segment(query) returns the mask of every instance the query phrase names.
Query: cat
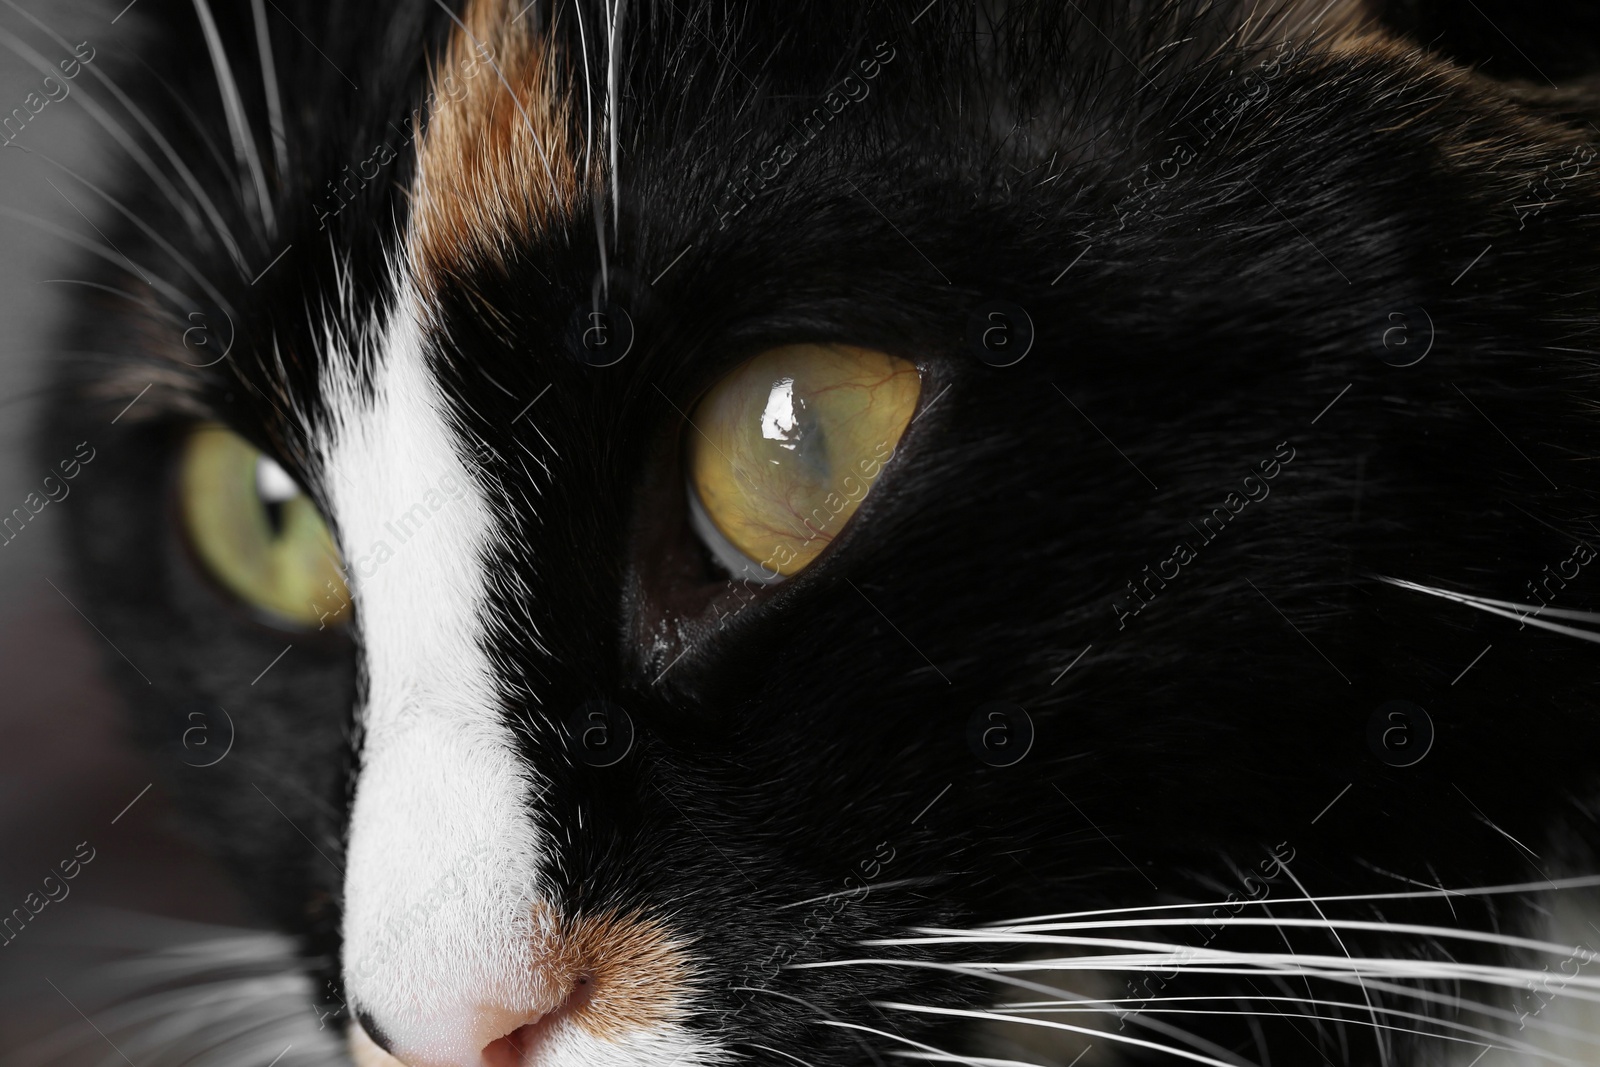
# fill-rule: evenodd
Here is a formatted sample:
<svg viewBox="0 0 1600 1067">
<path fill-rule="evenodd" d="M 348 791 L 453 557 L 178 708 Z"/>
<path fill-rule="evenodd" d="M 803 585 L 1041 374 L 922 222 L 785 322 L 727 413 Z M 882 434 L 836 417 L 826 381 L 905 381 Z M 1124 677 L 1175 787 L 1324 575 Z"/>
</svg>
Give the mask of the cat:
<svg viewBox="0 0 1600 1067">
<path fill-rule="evenodd" d="M 81 302 L 61 333 L 58 394 L 40 424 L 41 463 L 93 449 L 69 500 L 78 605 L 114 648 L 104 661 L 195 833 L 295 947 L 297 1025 L 322 1035 L 285 1059 L 415 1067 L 890 1063 L 1531 1065 L 1600 1059 L 1596 667 L 1595 288 L 1600 279 L 1595 12 L 1582 5 L 1116 0 L 753 4 L 568 0 L 144 0 L 117 17 L 143 34 L 139 63 L 103 44 L 72 87 L 118 147 L 116 181 L 89 187 L 105 232 L 80 256 Z M 139 1063 L 223 1061 L 201 1005 L 146 1049 Z M 200 767 L 184 737 L 223 711 L 235 733 L 226 757 Z"/>
</svg>

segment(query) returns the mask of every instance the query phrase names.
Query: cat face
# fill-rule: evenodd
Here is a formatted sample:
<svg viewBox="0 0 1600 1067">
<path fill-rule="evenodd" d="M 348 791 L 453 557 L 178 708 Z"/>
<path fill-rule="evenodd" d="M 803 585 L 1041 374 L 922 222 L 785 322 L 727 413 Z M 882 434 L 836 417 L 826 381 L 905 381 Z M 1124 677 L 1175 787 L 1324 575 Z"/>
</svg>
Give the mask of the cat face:
<svg viewBox="0 0 1600 1067">
<path fill-rule="evenodd" d="M 1583 645 L 1525 624 L 1510 665 L 1449 679 L 1514 624 L 1426 594 L 1442 589 L 1581 607 L 1586 428 L 1593 257 L 1592 154 L 1578 125 L 1359 25 L 1360 11 L 1085 10 L 543 5 L 292 5 L 266 40 L 279 54 L 269 83 L 250 16 L 149 4 L 154 26 L 203 61 L 142 93 L 154 156 L 127 173 L 130 220 L 116 242 L 159 281 L 137 289 L 113 261 L 71 348 L 107 354 L 75 362 L 51 438 L 97 449 L 76 532 L 95 617 L 139 672 L 129 695 L 202 834 L 277 925 L 298 936 L 359 1062 L 411 1065 L 857 1063 L 893 1055 L 1061 1063 L 1086 1046 L 1218 1064 L 1294 1037 L 1292 1022 L 1239 1016 L 1173 1024 L 1140 1006 L 1181 988 L 1250 997 L 1204 953 L 1280 953 L 1285 934 L 1248 927 L 1264 900 L 1527 882 L 1526 860 L 1472 814 L 1553 836 L 1588 803 Z M 1117 930 L 1067 936 L 1038 917 L 1200 903 L 1133 965 Z M 201 769 L 178 759 L 189 716 L 216 706 L 238 726 L 230 757 Z M 1326 1012 L 1315 1043 L 1382 1056 L 1421 1040 Z M 1049 1046 L 979 1026 L 1006 1000 L 1030 1001 Z M 1344 956 L 1389 960 L 1396 932 L 1346 930 Z M 1381 905 L 1437 924 L 1438 894 Z"/>
</svg>

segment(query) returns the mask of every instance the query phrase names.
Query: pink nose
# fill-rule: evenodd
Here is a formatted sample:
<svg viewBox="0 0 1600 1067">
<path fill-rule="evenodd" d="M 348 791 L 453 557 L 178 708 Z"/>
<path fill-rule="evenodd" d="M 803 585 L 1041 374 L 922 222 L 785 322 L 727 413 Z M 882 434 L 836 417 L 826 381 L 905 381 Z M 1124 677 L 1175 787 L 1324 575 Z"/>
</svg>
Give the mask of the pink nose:
<svg viewBox="0 0 1600 1067">
<path fill-rule="evenodd" d="M 419 1025 L 406 1026 L 402 1044 L 390 1038 L 378 1023 L 365 1017 L 351 1023 L 348 1038 L 351 1055 L 358 1067 L 537 1067 L 540 1052 L 554 1032 L 582 1010 L 589 998 L 590 980 L 587 975 L 579 977 L 564 1002 L 548 1012 L 520 1012 L 492 1006 L 477 1006 L 450 1011 Z"/>
</svg>

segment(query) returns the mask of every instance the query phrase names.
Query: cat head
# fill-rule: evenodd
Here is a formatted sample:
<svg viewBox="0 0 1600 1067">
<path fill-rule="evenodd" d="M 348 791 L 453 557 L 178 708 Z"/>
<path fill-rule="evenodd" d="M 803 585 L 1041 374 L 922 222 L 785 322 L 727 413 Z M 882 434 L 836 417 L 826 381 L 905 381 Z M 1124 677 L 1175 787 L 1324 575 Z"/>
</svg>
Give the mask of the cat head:
<svg viewBox="0 0 1600 1067">
<path fill-rule="evenodd" d="M 1266 15 L 1230 5 L 512 4 L 142 4 L 151 46 L 188 57 L 171 71 L 123 70 L 140 123 L 107 213 L 114 241 L 85 295 L 46 448 L 92 447 L 75 532 L 91 616 L 116 645 L 143 736 L 167 758 L 194 825 L 276 924 L 300 937 L 363 1063 L 846 1063 L 981 1053 L 977 1022 L 1000 1000 L 1070 996 L 1066 977 L 1020 978 L 1005 967 L 1049 953 L 992 925 L 1024 917 L 1263 894 L 1311 863 L 1318 892 L 1370 891 L 1372 867 L 1407 868 L 1412 834 L 1361 814 L 1434 794 L 1489 747 L 1512 769 L 1481 792 L 1553 809 L 1561 785 L 1532 771 L 1555 737 L 1583 729 L 1566 700 L 1583 682 L 1573 642 L 1530 630 L 1519 662 L 1546 681 L 1537 723 L 1508 738 L 1495 712 L 1524 697 L 1515 672 L 1449 685 L 1494 619 L 1379 580 L 1380 576 L 1512 599 L 1581 544 L 1593 474 L 1579 464 L 1594 370 L 1570 339 L 1591 326 L 1593 151 L 1567 104 L 1522 98 L 1383 32 L 1354 7 L 1288 4 Z M 1118 1007 L 1094 1016 L 1088 1039 L 1215 1049 L 1240 1022 L 1160 1029 Z M 1435 711 L 1438 754 L 1403 776 L 1367 741 L 1374 713 L 1399 701 L 1407 730 Z M 222 709 L 237 736 L 225 760 L 190 761 L 184 731 Z M 1497 878 L 1522 860 L 1462 846 L 1443 877 Z M 1340 820 L 1308 821 L 1341 786 L 1360 781 Z"/>
</svg>

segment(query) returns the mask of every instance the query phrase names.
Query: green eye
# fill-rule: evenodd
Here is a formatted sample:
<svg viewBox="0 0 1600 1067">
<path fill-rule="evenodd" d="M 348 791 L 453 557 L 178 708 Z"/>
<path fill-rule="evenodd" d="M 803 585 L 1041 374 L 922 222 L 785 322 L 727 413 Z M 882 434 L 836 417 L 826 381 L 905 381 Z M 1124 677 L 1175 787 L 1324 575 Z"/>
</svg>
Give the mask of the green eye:
<svg viewBox="0 0 1600 1067">
<path fill-rule="evenodd" d="M 193 430 L 183 445 L 179 487 L 182 517 L 191 545 L 216 580 L 238 598 L 277 620 L 300 626 L 345 620 L 348 599 L 337 550 L 318 509 L 282 467 L 234 433 L 210 423 Z"/>
<path fill-rule="evenodd" d="M 806 344 L 769 350 L 744 364 L 721 381 L 696 407 L 688 449 L 690 515 L 697 532 L 722 565 L 734 574 L 771 584 L 800 572 L 818 556 L 855 513 L 896 448 L 916 406 L 922 383 L 913 363 L 876 351 L 851 346 Z"/>
</svg>

